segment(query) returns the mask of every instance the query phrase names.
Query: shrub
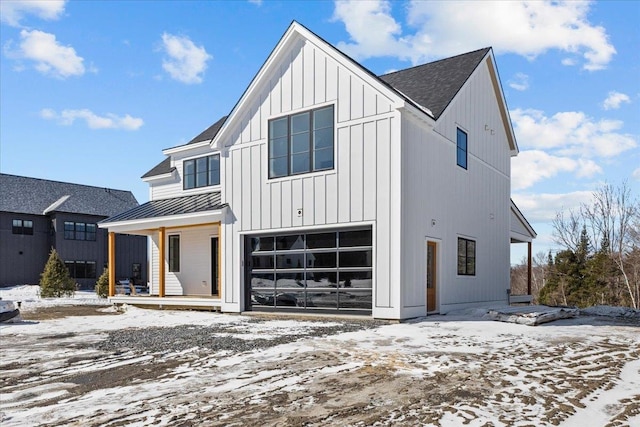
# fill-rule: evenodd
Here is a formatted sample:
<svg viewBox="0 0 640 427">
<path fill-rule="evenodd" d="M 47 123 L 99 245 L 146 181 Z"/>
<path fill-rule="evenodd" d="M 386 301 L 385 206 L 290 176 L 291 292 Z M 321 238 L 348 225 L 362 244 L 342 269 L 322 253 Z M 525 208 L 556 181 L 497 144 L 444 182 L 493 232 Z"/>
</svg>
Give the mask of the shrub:
<svg viewBox="0 0 640 427">
<path fill-rule="evenodd" d="M 95 287 L 95 291 L 98 296 L 105 299 L 108 295 L 109 287 L 109 278 L 108 269 L 105 268 L 103 272 L 97 281 Z"/>
<path fill-rule="evenodd" d="M 76 289 L 75 281 L 69 276 L 69 271 L 63 262 L 59 257 L 56 250 L 52 248 L 50 255 L 46 264 L 39 283 L 41 297 L 54 297 L 73 296 Z"/>
</svg>

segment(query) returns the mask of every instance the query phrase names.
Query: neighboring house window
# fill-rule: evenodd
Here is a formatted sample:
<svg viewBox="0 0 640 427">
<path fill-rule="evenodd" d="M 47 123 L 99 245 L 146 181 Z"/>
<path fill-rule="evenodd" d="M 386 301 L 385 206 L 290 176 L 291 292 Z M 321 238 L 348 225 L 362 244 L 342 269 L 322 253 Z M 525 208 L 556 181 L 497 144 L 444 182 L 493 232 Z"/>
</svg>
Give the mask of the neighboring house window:
<svg viewBox="0 0 640 427">
<path fill-rule="evenodd" d="M 274 178 L 334 168 L 334 106 L 329 106 L 318 109 L 283 117 L 269 121 L 269 178 Z"/>
<path fill-rule="evenodd" d="M 183 161 L 183 167 L 184 175 L 183 184 L 183 188 L 187 189 L 218 185 L 220 184 L 220 155 L 218 154 Z"/>
<path fill-rule="evenodd" d="M 467 144 L 467 133 L 463 131 L 459 128 L 457 128 L 457 165 L 467 170 L 467 161 L 468 157 Z"/>
<path fill-rule="evenodd" d="M 77 279 L 96 279 L 96 261 L 65 261 L 65 265 L 69 271 L 70 277 Z"/>
<path fill-rule="evenodd" d="M 475 268 L 476 266 L 476 242 L 472 240 L 458 237 L 458 275 L 475 276 L 476 272 Z"/>
<path fill-rule="evenodd" d="M 80 240 L 95 241 L 96 239 L 97 228 L 96 224 L 88 223 L 64 222 L 64 223 L 64 239 L 69 240 Z"/>
<path fill-rule="evenodd" d="M 169 272 L 180 272 L 180 235 L 168 235 L 169 243 Z"/>
<path fill-rule="evenodd" d="M 19 220 L 14 219 L 12 222 L 12 233 L 14 234 L 33 235 L 33 222 L 30 220 Z"/>
</svg>

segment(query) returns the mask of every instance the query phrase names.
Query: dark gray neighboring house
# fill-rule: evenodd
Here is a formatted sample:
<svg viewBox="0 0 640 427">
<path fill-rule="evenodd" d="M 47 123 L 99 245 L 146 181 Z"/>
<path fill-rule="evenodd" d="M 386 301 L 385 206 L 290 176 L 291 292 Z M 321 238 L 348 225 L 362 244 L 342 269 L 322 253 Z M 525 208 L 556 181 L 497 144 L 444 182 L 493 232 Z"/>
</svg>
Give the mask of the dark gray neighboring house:
<svg viewBox="0 0 640 427">
<path fill-rule="evenodd" d="M 107 266 L 107 230 L 98 228 L 97 223 L 106 218 L 134 208 L 139 204 L 131 192 L 6 174 L 0 174 L 0 286 L 38 283 L 51 248 L 55 248 L 69 269 L 72 276 L 83 289 L 93 289 L 97 278 Z M 143 236 L 117 235 L 116 279 L 135 277 L 136 283 L 147 284 L 147 238 Z"/>
</svg>

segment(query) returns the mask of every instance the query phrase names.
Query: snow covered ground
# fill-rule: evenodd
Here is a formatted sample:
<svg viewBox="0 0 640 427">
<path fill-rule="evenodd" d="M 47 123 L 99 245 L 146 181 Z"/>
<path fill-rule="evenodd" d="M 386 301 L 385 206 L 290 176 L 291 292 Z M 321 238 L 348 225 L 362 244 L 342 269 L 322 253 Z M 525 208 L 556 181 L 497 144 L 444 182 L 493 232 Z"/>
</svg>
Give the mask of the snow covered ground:
<svg viewBox="0 0 640 427">
<path fill-rule="evenodd" d="M 486 320 L 486 310 L 474 310 L 391 325 L 352 321 L 351 332 L 335 333 L 345 326 L 336 321 L 311 321 L 292 318 L 263 318 L 192 311 L 152 310 L 128 307 L 120 314 L 94 294 L 77 292 L 75 299 L 39 299 L 33 285 L 0 290 L 1 298 L 22 301 L 24 323 L 0 325 L 0 424 L 4 426 L 45 425 L 350 425 L 535 426 L 554 425 L 579 426 L 640 426 L 640 317 L 637 312 L 604 307 L 581 311 L 581 316 L 534 327 Z M 52 307 L 97 306 L 100 314 L 32 320 L 28 316 Z"/>
</svg>

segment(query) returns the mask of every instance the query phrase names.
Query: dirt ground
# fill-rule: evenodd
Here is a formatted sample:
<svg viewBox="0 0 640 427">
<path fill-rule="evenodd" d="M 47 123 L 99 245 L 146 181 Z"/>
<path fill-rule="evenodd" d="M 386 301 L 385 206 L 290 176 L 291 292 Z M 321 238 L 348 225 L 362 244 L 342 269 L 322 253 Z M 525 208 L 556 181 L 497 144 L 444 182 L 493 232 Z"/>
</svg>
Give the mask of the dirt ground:
<svg viewBox="0 0 640 427">
<path fill-rule="evenodd" d="M 379 338 L 375 346 L 349 351 L 359 346 L 356 339 L 344 341 L 329 336 L 322 340 L 301 339 L 297 349 L 279 353 L 246 352 L 234 355 L 232 351 L 212 353 L 203 349 L 167 353 L 117 348 L 106 350 L 98 345 L 108 337 L 105 333 L 43 335 L 33 339 L 16 336 L 4 336 L 2 345 L 18 347 L 23 357 L 7 362 L 8 354 L 2 351 L 0 386 L 3 402 L 2 425 L 24 425 L 23 420 L 6 415 L 17 409 L 34 413 L 31 425 L 119 426 L 124 425 L 300 426 L 447 425 L 504 426 L 573 425 L 572 420 L 590 405 L 606 400 L 607 426 L 629 426 L 640 417 L 640 388 L 609 404 L 604 396 L 616 387 L 628 362 L 640 359 L 640 343 L 628 337 L 640 331 L 638 325 L 611 323 L 607 328 L 625 333 L 619 336 L 609 333 L 586 339 L 563 335 L 552 341 L 519 340 L 517 336 L 506 334 L 492 345 L 491 351 L 466 351 L 484 345 L 481 340 L 465 339 L 435 323 L 420 325 L 425 331 L 438 334 L 433 348 L 416 348 L 408 338 Z M 25 321 L 42 321 L 72 316 L 119 316 L 118 312 L 92 306 L 57 306 L 22 314 Z M 167 382 L 174 382 L 174 387 L 163 387 Z M 529 327 L 521 326 L 524 334 Z"/>
</svg>

